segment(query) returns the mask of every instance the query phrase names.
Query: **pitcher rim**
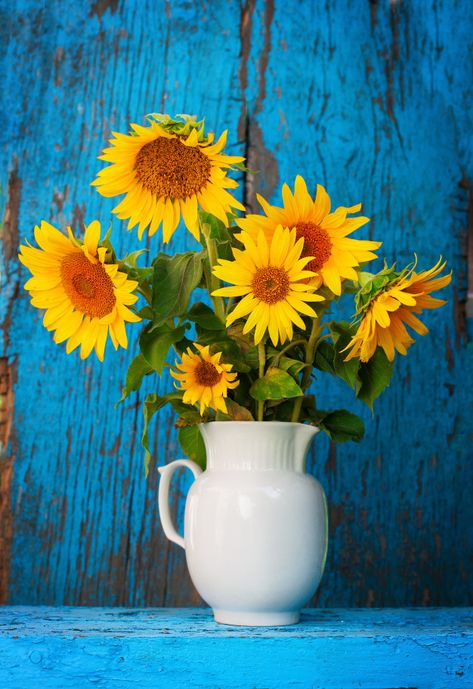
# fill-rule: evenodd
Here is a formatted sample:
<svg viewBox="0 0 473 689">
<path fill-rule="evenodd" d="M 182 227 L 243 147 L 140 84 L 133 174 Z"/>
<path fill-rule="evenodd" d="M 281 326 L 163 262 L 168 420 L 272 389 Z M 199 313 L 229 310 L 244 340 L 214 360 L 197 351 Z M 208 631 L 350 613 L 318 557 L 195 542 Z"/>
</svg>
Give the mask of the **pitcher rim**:
<svg viewBox="0 0 473 689">
<path fill-rule="evenodd" d="M 203 422 L 200 426 L 208 426 L 216 424 L 226 424 L 237 425 L 242 427 L 249 426 L 253 427 L 256 425 L 274 425 L 290 427 L 304 427 L 309 428 L 315 431 L 320 431 L 319 427 L 314 425 L 301 422 L 284 421 L 274 420 L 259 421 L 255 420 L 251 421 L 247 420 L 231 420 L 227 421 L 221 420 L 223 421 L 211 421 Z"/>
</svg>

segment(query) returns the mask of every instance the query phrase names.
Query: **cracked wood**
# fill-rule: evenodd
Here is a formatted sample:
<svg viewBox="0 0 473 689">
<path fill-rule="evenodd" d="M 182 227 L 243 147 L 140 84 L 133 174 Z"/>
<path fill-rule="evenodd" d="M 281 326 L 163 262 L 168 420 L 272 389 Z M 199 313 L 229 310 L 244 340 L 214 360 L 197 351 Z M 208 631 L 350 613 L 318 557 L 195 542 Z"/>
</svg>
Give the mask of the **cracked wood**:
<svg viewBox="0 0 473 689">
<path fill-rule="evenodd" d="M 105 366 L 91 359 L 83 362 L 53 344 L 21 286 L 27 276 L 16 261 L 18 238 L 32 240 L 34 225 L 44 218 L 63 228 L 70 223 L 76 231 L 97 216 L 106 225 L 115 202 L 95 195 L 89 185 L 100 165 L 96 157 L 113 130 L 125 131 L 130 123 L 155 110 L 205 115 L 208 128 L 229 129 L 230 153 L 245 152 L 253 172 L 241 178 L 243 199 L 256 211 L 258 191 L 279 204 L 281 184 L 303 172 L 313 190 L 317 181 L 327 186 L 336 205 L 362 202 L 372 222 L 364 235 L 383 239 L 387 261 L 409 262 L 415 249 L 424 268 L 443 254 L 455 272 L 447 308 L 425 316 L 431 335 L 417 340 L 407 358 L 397 361 L 397 377 L 371 417 L 340 382 L 321 377 L 316 388 L 321 408 L 345 407 L 363 415 L 368 432 L 362 444 L 333 446 L 318 436 L 309 469 L 325 484 L 331 511 L 331 536 L 326 573 L 314 602 L 321 606 L 465 605 L 471 602 L 472 537 L 468 526 L 473 520 L 471 443 L 473 386 L 471 331 L 465 308 L 467 281 L 468 190 L 464 181 L 473 179 L 471 77 L 466 51 L 471 42 L 473 6 L 444 0 L 388 3 L 335 0 L 326 3 L 267 1 L 192 3 L 182 0 L 145 3 L 92 0 L 84 3 L 18 0 L 5 15 L 7 43 L 2 53 L 6 118 L 1 121 L 2 229 L 0 313 L 3 335 L 0 356 L 16 371 L 7 423 L 12 429 L 1 481 L 1 549 L 3 600 L 23 604 L 184 605 L 201 603 L 188 577 L 183 552 L 164 539 L 157 512 L 157 465 L 179 456 L 172 415 L 166 410 L 152 428 L 154 456 L 148 480 L 143 479 L 140 405 L 146 391 L 166 392 L 170 380 L 148 381 L 143 393 L 114 409 L 138 333 L 131 328 L 129 352 L 107 352 Z M 113 238 L 118 253 L 139 245 L 135 235 L 113 220 Z M 176 516 L 181 519 L 189 477 L 181 476 L 174 487 Z M 188 232 L 173 237 L 172 251 L 194 248 Z M 158 250 L 158 237 L 142 245 Z"/>
</svg>

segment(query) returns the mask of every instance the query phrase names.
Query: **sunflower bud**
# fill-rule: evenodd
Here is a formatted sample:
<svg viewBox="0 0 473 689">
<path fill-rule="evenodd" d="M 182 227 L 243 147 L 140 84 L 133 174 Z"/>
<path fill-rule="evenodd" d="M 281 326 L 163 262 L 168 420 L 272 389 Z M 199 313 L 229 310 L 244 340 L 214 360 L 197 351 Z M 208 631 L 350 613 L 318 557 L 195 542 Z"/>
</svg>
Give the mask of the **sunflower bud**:
<svg viewBox="0 0 473 689">
<path fill-rule="evenodd" d="M 163 129 L 178 136 L 187 137 L 193 129 L 197 130 L 198 138 L 198 143 L 207 143 L 209 137 L 204 132 L 204 119 L 198 121 L 195 115 L 182 114 L 178 114 L 173 118 L 167 114 L 156 113 L 152 113 L 145 116 L 151 122 L 156 122 Z M 213 140 L 213 135 L 210 136 Z"/>
</svg>

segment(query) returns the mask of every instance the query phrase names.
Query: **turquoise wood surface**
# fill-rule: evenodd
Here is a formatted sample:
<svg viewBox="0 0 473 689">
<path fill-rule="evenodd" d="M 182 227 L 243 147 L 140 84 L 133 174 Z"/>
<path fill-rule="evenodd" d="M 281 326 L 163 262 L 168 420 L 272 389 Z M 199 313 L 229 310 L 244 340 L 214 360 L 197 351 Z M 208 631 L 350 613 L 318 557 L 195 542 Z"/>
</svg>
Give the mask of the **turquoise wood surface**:
<svg viewBox="0 0 473 689">
<path fill-rule="evenodd" d="M 360 236 L 382 238 L 387 259 L 408 262 L 416 249 L 423 267 L 430 267 L 442 253 L 455 271 L 447 308 L 425 315 L 432 336 L 418 339 L 407 360 L 397 361 L 397 378 L 376 409 L 375 417 L 352 400 L 349 388 L 324 377 L 317 382 L 321 407 L 346 407 L 363 415 L 368 430 L 363 444 L 332 447 L 324 437 L 317 438 L 310 469 L 324 483 L 330 506 L 330 545 L 326 572 L 316 601 L 320 606 L 463 605 L 471 603 L 472 525 L 472 346 L 467 337 L 468 229 L 473 173 L 471 86 L 472 3 L 447 0 L 404 1 L 332 0 L 328 2 L 269 0 L 190 2 L 183 0 L 65 0 L 15 0 L 2 8 L 1 206 L 2 230 L 0 314 L 0 378 L 8 388 L 0 422 L 0 599 L 17 604 L 185 605 L 200 602 L 186 573 L 183 551 L 166 542 L 158 522 L 156 465 L 178 456 L 172 416 L 165 411 L 151 430 L 155 453 L 149 479 L 144 481 L 140 443 L 142 394 L 114 410 L 132 349 L 121 355 L 108 348 L 104 365 L 67 354 L 53 343 L 21 287 L 27 276 L 15 260 L 19 240 L 32 239 L 33 225 L 43 218 L 80 231 L 83 222 L 99 217 L 106 226 L 113 203 L 98 196 L 88 185 L 101 165 L 96 158 L 112 129 L 123 131 L 149 111 L 189 112 L 205 116 L 209 129 L 229 129 L 230 153 L 246 153 L 250 167 L 261 171 L 242 180 L 241 195 L 252 207 L 257 189 L 277 202 L 281 183 L 303 172 L 312 188 L 318 181 L 327 186 L 336 205 L 362 202 L 373 223 Z M 115 219 L 112 236 L 119 252 L 140 245 Z M 188 232 L 177 233 L 170 249 L 178 251 L 194 246 Z M 176 513 L 182 514 L 187 476 L 176 485 Z M 154 385 L 161 392 L 170 386 L 167 379 Z M 150 248 L 161 248 L 155 236 Z"/>
<path fill-rule="evenodd" d="M 15 689 L 46 686 L 50 689 L 81 689 L 92 686 L 108 689 L 136 687 L 140 689 L 210 688 L 297 689 L 466 689 L 473 687 L 473 609 L 306 610 L 299 625 L 276 628 L 245 628 L 216 625 L 208 611 L 199 610 L 67 608 L 7 608 L 0 609 L 0 686 Z"/>
</svg>

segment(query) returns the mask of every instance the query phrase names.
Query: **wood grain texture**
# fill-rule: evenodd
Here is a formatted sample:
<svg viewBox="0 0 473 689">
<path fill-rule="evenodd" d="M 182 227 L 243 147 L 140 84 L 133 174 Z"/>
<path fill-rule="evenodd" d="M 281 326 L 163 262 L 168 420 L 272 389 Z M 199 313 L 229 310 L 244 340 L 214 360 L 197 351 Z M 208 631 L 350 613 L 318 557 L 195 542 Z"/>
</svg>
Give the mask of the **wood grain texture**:
<svg viewBox="0 0 473 689">
<path fill-rule="evenodd" d="M 19 239 L 31 239 L 33 225 L 42 219 L 77 230 L 97 216 L 107 226 L 114 201 L 101 198 L 88 187 L 100 165 L 96 158 L 112 129 L 124 131 L 148 111 L 203 113 L 211 130 L 229 129 L 230 152 L 245 152 L 251 167 L 262 171 L 242 180 L 241 195 L 252 208 L 257 190 L 278 201 L 280 185 L 302 171 L 312 188 L 318 181 L 326 185 L 336 205 L 362 202 L 373 223 L 360 236 L 382 238 L 387 261 L 409 262 L 415 249 L 427 268 L 443 253 L 455 272 L 447 308 L 425 315 L 432 336 L 419 339 L 407 359 L 397 361 L 397 377 L 371 417 L 341 383 L 322 377 L 315 383 L 321 407 L 346 407 L 363 415 L 368 433 L 362 445 L 333 446 L 318 437 L 310 469 L 324 484 L 330 504 L 331 538 L 326 572 L 315 602 L 321 606 L 456 605 L 472 603 L 470 574 L 473 561 L 472 442 L 473 365 L 465 315 L 469 214 L 472 179 L 471 48 L 472 4 L 445 0 L 409 2 L 246 0 L 205 2 L 133 0 L 66 1 L 17 0 L 2 12 L 3 109 L 0 115 L 2 208 L 0 321 L 3 335 L 1 353 L 16 370 L 8 456 L 13 469 L 2 503 L 10 505 L 13 540 L 9 557 L 8 601 L 21 604 L 184 605 L 200 603 L 188 577 L 182 550 L 166 542 L 158 522 L 156 465 L 179 456 L 172 416 L 164 411 L 152 429 L 155 453 L 148 480 L 143 479 L 140 406 L 145 391 L 168 389 L 169 380 L 149 382 L 147 389 L 118 409 L 114 408 L 139 329 L 133 329 L 131 350 L 117 355 L 109 348 L 104 366 L 93 360 L 83 362 L 53 345 L 20 285 L 27 278 L 14 257 Z M 114 220 L 113 239 L 119 254 L 139 241 Z M 175 513 L 181 516 L 189 477 L 183 476 L 175 487 Z M 193 248 L 193 239 L 184 230 L 173 237 L 172 251 Z M 154 236 L 151 249 L 161 248 Z"/>
<path fill-rule="evenodd" d="M 269 689 L 399 689 L 409 687 L 420 689 L 467 689 L 473 684 L 473 609 L 307 610 L 298 625 L 276 628 L 231 627 L 216 624 L 207 610 L 60 608 L 7 608 L 0 609 L 0 682 L 10 689 L 47 685 L 51 689 L 81 689 L 88 684 L 106 689 L 125 687 L 172 689 L 178 686 L 214 689 L 221 686 L 230 689 L 246 686 Z"/>
</svg>

